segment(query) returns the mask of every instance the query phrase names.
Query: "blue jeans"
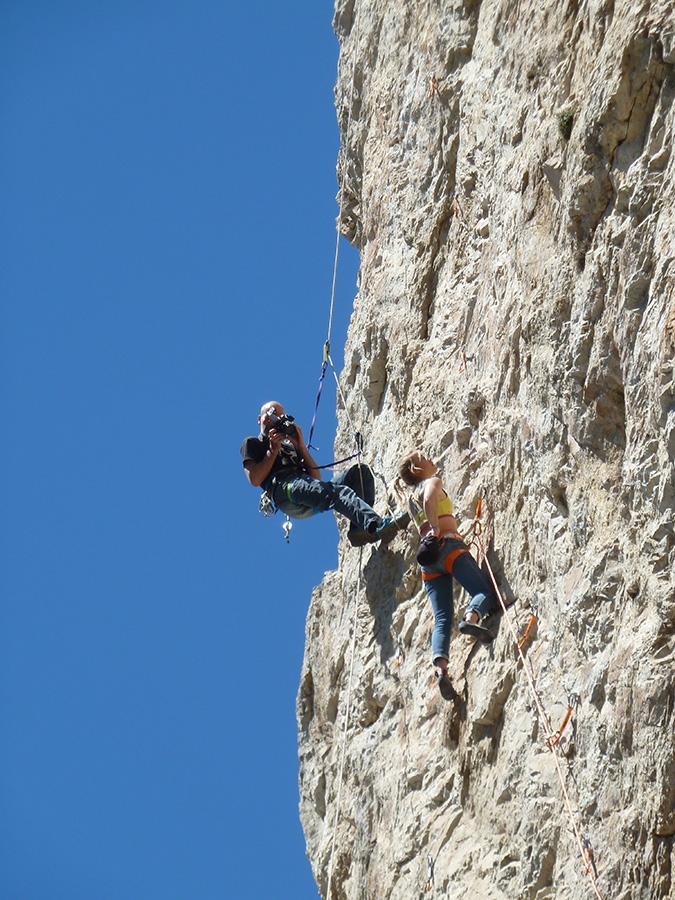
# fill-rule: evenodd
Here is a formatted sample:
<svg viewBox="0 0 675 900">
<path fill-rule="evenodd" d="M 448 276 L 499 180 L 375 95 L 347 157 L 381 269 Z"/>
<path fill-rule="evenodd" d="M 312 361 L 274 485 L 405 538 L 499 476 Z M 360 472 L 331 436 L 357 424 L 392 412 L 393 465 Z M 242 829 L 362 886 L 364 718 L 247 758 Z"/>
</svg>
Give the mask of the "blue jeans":
<svg viewBox="0 0 675 900">
<path fill-rule="evenodd" d="M 434 661 L 440 657 L 448 659 L 449 648 L 454 615 L 453 598 L 453 578 L 472 596 L 466 611 L 476 611 L 481 618 L 497 606 L 496 599 L 491 586 L 464 542 L 460 540 L 446 537 L 438 560 L 430 566 L 421 566 L 425 588 L 431 602 L 435 619 L 435 624 L 432 636 L 432 657 Z"/>
<path fill-rule="evenodd" d="M 305 473 L 298 473 L 278 479 L 273 490 L 273 501 L 281 511 L 294 518 L 303 518 L 332 509 L 348 518 L 351 522 L 352 528 L 372 533 L 382 526 L 382 519 L 372 508 L 375 496 L 374 476 L 368 466 L 356 464 L 334 477 L 331 481 L 320 481 Z"/>
</svg>

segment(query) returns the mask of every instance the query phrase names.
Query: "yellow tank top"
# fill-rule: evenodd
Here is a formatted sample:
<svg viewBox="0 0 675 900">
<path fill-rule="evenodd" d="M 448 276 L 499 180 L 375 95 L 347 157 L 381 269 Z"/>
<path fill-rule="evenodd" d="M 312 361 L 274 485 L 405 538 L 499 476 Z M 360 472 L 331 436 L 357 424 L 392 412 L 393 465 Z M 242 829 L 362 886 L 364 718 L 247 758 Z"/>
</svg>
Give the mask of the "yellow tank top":
<svg viewBox="0 0 675 900">
<path fill-rule="evenodd" d="M 419 531 L 424 524 L 428 522 L 421 500 L 421 489 L 424 482 L 421 482 L 417 487 L 415 493 L 417 502 L 413 501 L 413 507 L 415 512 L 414 519 L 416 525 Z M 441 520 L 443 516 L 453 516 L 453 507 L 452 502 L 446 494 L 442 500 L 438 502 L 438 514 L 439 524 L 442 525 Z"/>
</svg>

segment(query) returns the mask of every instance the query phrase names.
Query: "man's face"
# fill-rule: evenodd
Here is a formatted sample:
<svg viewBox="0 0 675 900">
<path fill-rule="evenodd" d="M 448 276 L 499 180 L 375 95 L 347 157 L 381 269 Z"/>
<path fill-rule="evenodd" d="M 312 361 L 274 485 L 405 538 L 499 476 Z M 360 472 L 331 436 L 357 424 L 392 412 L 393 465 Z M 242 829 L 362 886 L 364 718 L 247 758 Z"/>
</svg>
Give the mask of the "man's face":
<svg viewBox="0 0 675 900">
<path fill-rule="evenodd" d="M 267 402 L 262 408 L 258 420 L 261 430 L 262 435 L 267 436 L 272 426 L 269 417 L 270 413 L 280 416 L 284 414 L 284 408 L 276 401 Z"/>
</svg>

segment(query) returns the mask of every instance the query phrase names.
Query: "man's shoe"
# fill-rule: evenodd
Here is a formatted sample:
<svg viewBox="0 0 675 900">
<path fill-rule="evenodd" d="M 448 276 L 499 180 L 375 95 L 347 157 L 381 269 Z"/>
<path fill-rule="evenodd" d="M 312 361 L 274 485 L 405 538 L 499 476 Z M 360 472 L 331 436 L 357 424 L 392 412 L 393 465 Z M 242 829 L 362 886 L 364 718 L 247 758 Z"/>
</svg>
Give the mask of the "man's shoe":
<svg viewBox="0 0 675 900">
<path fill-rule="evenodd" d="M 380 541 L 386 543 L 392 540 L 399 531 L 405 530 L 410 520 L 409 512 L 405 511 L 394 517 L 390 516 L 382 518 L 381 525 L 371 533 L 354 527 L 350 528 L 348 532 L 347 537 L 351 545 L 355 547 L 360 547 L 370 543 L 374 543 Z"/>
<path fill-rule="evenodd" d="M 379 541 L 383 543 L 387 543 L 393 539 L 399 532 L 405 530 L 410 521 L 410 514 L 405 510 L 394 517 L 390 516 L 384 517 L 381 525 L 371 537 L 372 542 Z"/>
<path fill-rule="evenodd" d="M 351 528 L 347 534 L 347 539 L 353 547 L 361 547 L 373 541 L 373 535 L 365 531 L 355 528 Z"/>
</svg>

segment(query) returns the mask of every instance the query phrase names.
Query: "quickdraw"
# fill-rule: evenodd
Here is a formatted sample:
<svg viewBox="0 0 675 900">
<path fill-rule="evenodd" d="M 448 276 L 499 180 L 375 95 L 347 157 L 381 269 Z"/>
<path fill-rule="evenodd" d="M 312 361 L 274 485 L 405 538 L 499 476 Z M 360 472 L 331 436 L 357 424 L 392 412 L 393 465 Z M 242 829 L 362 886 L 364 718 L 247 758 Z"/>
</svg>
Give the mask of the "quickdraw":
<svg viewBox="0 0 675 900">
<path fill-rule="evenodd" d="M 432 855 L 428 853 L 427 866 L 427 880 L 425 885 L 424 892 L 427 893 L 433 891 L 434 885 L 434 863 Z"/>
<path fill-rule="evenodd" d="M 582 841 L 585 853 L 587 866 L 586 869 L 586 874 L 588 875 L 592 869 L 596 879 L 598 874 L 594 856 L 594 851 L 589 837 L 587 834 L 583 834 Z"/>
<path fill-rule="evenodd" d="M 526 644 L 537 618 L 536 612 L 533 611 L 531 614 L 530 619 L 524 633 L 522 635 L 519 639 L 517 643 L 517 650 L 522 650 L 525 645 Z"/>
<path fill-rule="evenodd" d="M 574 708 L 580 704 L 580 697 L 576 694 L 570 694 L 568 698 L 568 709 L 558 730 L 547 738 L 547 744 L 551 749 L 559 742 L 566 727 L 571 717 Z"/>
</svg>

